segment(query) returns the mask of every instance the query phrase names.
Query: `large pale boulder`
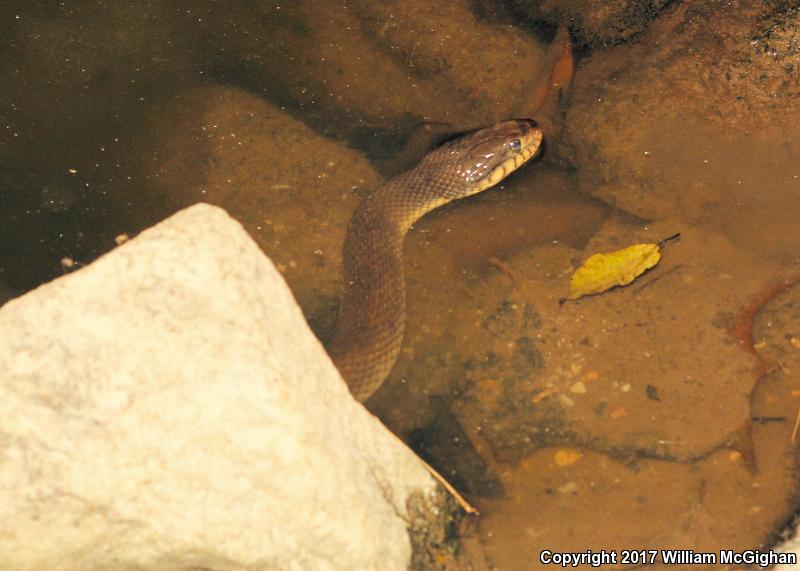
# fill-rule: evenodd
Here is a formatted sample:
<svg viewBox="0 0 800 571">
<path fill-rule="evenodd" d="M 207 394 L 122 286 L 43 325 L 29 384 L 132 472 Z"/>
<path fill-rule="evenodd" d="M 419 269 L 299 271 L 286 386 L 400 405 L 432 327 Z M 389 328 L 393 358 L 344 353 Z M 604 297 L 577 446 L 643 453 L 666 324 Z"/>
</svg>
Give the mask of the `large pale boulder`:
<svg viewBox="0 0 800 571">
<path fill-rule="evenodd" d="M 319 342 L 313 337 L 281 276 L 237 223 L 217 207 L 197 205 L 179 213 L 78 272 L 63 277 L 5 305 L 0 312 L 0 522 L 0 568 L 5 570 L 182 569 L 407 569 L 412 558 L 408 506 L 431 503 L 434 483 L 413 455 L 353 399 Z"/>
</svg>

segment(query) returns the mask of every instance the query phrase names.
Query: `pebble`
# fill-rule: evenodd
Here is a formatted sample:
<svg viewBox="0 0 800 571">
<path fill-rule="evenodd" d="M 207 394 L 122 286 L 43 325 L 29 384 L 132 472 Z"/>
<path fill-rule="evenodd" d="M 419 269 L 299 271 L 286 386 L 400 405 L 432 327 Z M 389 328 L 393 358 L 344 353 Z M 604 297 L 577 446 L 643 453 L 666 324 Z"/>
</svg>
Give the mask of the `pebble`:
<svg viewBox="0 0 800 571">
<path fill-rule="evenodd" d="M 554 456 L 554 461 L 557 466 L 568 466 L 573 464 L 582 458 L 582 454 L 578 450 L 565 448 L 557 451 Z"/>
<path fill-rule="evenodd" d="M 616 407 L 610 411 L 609 415 L 612 419 L 616 419 L 624 417 L 628 415 L 627 410 L 623 407 Z"/>
<path fill-rule="evenodd" d="M 575 383 L 569 388 L 570 392 L 577 394 L 584 394 L 587 392 L 586 385 L 582 382 L 579 381 Z"/>
<path fill-rule="evenodd" d="M 564 494 L 573 494 L 577 493 L 578 489 L 578 484 L 574 482 L 570 482 L 563 485 L 558 488 L 559 493 Z"/>
<path fill-rule="evenodd" d="M 585 373 L 584 377 L 583 377 L 585 381 L 590 382 L 591 382 L 595 381 L 599 379 L 599 373 L 596 371 L 592 370 Z"/>
<path fill-rule="evenodd" d="M 563 406 L 567 408 L 574 406 L 575 402 L 564 394 L 560 394 L 562 395 L 559 395 L 559 400 L 562 405 Z"/>
</svg>

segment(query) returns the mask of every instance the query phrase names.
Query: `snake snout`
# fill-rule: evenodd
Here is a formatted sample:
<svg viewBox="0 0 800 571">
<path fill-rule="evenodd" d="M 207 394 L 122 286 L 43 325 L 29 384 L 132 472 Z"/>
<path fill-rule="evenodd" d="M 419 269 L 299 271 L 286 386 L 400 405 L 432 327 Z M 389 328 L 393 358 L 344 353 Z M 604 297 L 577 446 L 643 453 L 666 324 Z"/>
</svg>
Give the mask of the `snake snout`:
<svg viewBox="0 0 800 571">
<path fill-rule="evenodd" d="M 517 119 L 513 120 L 517 125 L 520 131 L 523 142 L 522 148 L 525 149 L 526 147 L 532 151 L 531 157 L 535 156 L 541 149 L 543 138 L 543 133 L 540 125 L 537 121 L 530 119 Z"/>
<path fill-rule="evenodd" d="M 536 155 L 541 149 L 543 137 L 540 125 L 532 119 L 511 119 L 475 132 L 473 136 L 475 143 L 471 150 L 471 157 L 479 157 L 472 167 L 463 171 L 469 174 L 468 180 L 473 186 L 468 193 L 473 194 L 495 185 Z"/>
</svg>

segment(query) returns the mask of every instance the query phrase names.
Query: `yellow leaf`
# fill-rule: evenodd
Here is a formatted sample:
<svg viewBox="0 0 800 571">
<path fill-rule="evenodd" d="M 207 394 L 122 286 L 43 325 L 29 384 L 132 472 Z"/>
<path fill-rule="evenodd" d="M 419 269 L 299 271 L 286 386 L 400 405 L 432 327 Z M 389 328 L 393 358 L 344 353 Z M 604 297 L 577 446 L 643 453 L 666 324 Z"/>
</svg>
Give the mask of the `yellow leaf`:
<svg viewBox="0 0 800 571">
<path fill-rule="evenodd" d="M 658 263 L 661 257 L 659 244 L 636 244 L 626 248 L 605 254 L 601 253 L 595 254 L 588 258 L 572 275 L 569 294 L 566 299 L 574 300 L 586 295 L 601 293 L 613 287 L 628 284 L 644 272 Z"/>
</svg>

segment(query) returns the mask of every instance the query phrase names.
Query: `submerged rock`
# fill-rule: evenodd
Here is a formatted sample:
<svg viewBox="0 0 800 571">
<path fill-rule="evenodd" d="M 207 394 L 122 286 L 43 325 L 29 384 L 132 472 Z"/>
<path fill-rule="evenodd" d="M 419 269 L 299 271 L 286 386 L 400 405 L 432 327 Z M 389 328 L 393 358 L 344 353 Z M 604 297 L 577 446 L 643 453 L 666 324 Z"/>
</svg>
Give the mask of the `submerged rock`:
<svg viewBox="0 0 800 571">
<path fill-rule="evenodd" d="M 236 218 L 275 264 L 307 317 L 313 319 L 315 331 L 324 339 L 331 328 L 340 286 L 341 249 L 348 221 L 361 196 L 380 185 L 383 180 L 360 153 L 323 137 L 297 119 L 272 104 L 241 89 L 218 86 L 204 86 L 183 91 L 152 114 L 148 121 L 148 134 L 142 146 L 148 149 L 142 166 L 159 194 L 168 197 L 177 210 L 201 200 L 224 208 Z"/>
<path fill-rule="evenodd" d="M 507 118 L 525 97 L 528 79 L 536 75 L 544 50 L 542 45 L 520 27 L 478 20 L 470 0 L 436 3 L 375 2 L 360 0 L 342 3 L 295 2 L 256 6 L 243 15 L 217 3 L 207 3 L 205 17 L 212 21 L 205 38 L 212 49 L 206 54 L 215 75 L 233 79 L 234 83 L 265 94 L 320 132 L 350 141 L 351 145 L 378 156 L 423 125 L 445 125 L 450 131 L 468 129 Z"/>
<path fill-rule="evenodd" d="M 713 6 L 700 2 L 687 2 L 659 18 L 636 45 L 624 46 L 588 57 L 576 72 L 571 106 L 567 114 L 564 142 L 558 148 L 569 162 L 580 167 L 580 189 L 645 219 L 676 217 L 693 224 L 710 224 L 741 245 L 791 257 L 800 235 L 791 215 L 798 206 L 796 158 L 800 150 L 796 135 L 800 122 L 795 106 L 800 93 L 797 26 L 800 21 L 800 10 L 769 8 L 742 1 Z M 778 224 L 786 231 L 778 233 L 770 231 Z"/>
<path fill-rule="evenodd" d="M 309 332 L 299 308 L 275 268 L 238 225 L 222 211 L 204 204 L 181 212 L 81 270 L 43 286 L 0 309 L 0 365 L 5 374 L 0 390 L 0 430 L 3 434 L 0 509 L 4 525 L 0 537 L 0 567 L 7 570 L 60 569 L 407 569 L 413 552 L 407 529 L 415 520 L 406 505 L 437 507 L 431 499 L 435 484 L 412 454 L 354 400 L 318 341 Z"/>
<path fill-rule="evenodd" d="M 548 0 L 541 1 L 522 0 L 514 0 L 520 11 L 533 21 L 544 22 L 554 25 L 564 22 L 568 23 L 571 33 L 579 45 L 596 47 L 616 44 L 628 40 L 644 31 L 649 24 L 669 2 L 669 0 Z"/>
</svg>

